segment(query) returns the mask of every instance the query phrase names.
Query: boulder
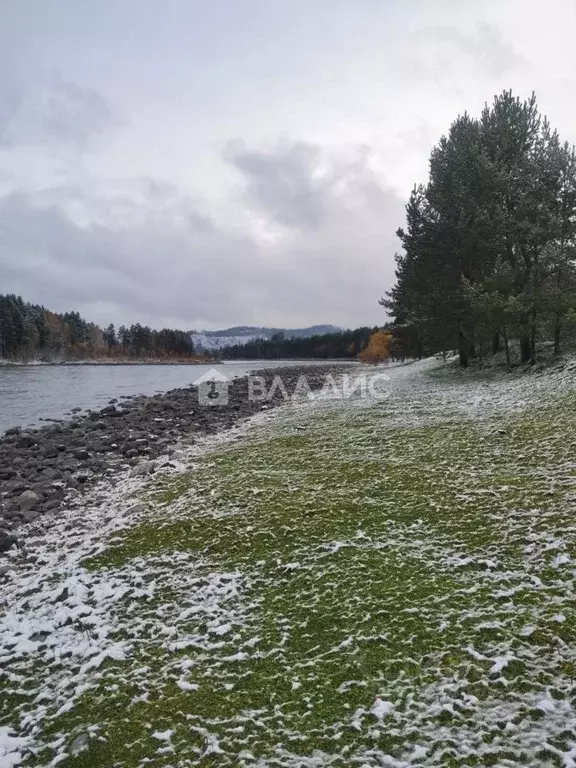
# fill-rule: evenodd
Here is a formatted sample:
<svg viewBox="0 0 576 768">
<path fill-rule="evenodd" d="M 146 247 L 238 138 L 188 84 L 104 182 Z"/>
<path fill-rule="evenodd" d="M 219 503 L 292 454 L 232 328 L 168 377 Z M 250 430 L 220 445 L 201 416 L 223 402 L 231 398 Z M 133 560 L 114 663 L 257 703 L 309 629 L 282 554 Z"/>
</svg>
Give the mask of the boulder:
<svg viewBox="0 0 576 768">
<path fill-rule="evenodd" d="M 27 511 L 33 509 L 41 500 L 40 496 L 35 492 L 30 490 L 26 490 L 20 495 L 19 500 L 20 509 L 23 511 Z"/>
<path fill-rule="evenodd" d="M 151 474 L 155 471 L 155 463 L 152 461 L 148 461 L 144 462 L 141 462 L 131 469 L 130 474 L 132 476 L 143 476 Z"/>
<path fill-rule="evenodd" d="M 17 443 L 17 447 L 25 449 L 30 448 L 35 445 L 36 441 L 31 435 L 22 435 Z"/>
<path fill-rule="evenodd" d="M 100 415 L 110 417 L 119 416 L 123 413 L 113 405 L 108 405 L 100 410 Z"/>
<path fill-rule="evenodd" d="M 9 550 L 13 545 L 17 543 L 17 539 L 13 536 L 2 531 L 0 531 L 0 552 L 4 552 Z"/>
</svg>

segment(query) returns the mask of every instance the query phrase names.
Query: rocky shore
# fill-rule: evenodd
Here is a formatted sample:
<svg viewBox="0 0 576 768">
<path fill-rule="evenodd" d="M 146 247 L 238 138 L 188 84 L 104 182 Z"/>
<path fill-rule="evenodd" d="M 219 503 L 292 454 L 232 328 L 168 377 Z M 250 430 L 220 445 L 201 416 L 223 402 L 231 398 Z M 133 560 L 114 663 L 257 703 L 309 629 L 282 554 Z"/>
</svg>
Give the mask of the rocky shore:
<svg viewBox="0 0 576 768">
<path fill-rule="evenodd" d="M 248 378 L 239 378 L 231 381 L 228 387 L 228 404 L 212 406 L 199 404 L 197 387 L 181 388 L 153 396 L 141 396 L 112 401 L 104 408 L 77 414 L 73 420 L 55 422 L 37 429 L 10 428 L 0 440 L 0 552 L 8 550 L 25 534 L 26 524 L 54 514 L 93 484 L 105 478 L 112 480 L 119 471 L 128 470 L 136 475 L 145 475 L 170 465 L 170 455 L 175 445 L 182 441 L 193 442 L 194 438 L 229 429 L 240 421 L 262 410 L 284 404 L 285 398 L 279 387 L 269 400 L 249 400 Z M 291 366 L 254 372 L 264 378 L 269 389 L 275 375 L 280 375 L 287 392 L 292 394 L 300 376 L 304 374 L 311 390 L 321 390 L 328 373 L 335 375 L 350 371 L 350 366 Z"/>
</svg>

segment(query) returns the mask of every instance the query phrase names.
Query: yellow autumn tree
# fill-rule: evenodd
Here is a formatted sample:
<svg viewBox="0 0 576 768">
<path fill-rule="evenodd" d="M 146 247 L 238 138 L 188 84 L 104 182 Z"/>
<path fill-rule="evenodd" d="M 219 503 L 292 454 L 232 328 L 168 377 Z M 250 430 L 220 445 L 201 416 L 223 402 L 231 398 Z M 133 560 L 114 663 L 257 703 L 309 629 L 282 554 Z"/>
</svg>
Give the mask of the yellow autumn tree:
<svg viewBox="0 0 576 768">
<path fill-rule="evenodd" d="M 370 336 L 366 347 L 358 356 L 360 361 L 364 363 L 376 364 L 387 360 L 390 355 L 390 350 L 393 338 L 391 333 L 383 331 L 377 331 Z"/>
</svg>

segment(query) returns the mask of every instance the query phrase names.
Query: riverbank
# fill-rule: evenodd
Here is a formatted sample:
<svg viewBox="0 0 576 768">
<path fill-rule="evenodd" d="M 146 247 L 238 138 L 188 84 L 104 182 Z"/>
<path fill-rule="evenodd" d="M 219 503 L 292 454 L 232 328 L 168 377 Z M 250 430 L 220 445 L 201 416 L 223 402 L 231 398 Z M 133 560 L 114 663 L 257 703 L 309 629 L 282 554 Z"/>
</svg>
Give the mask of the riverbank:
<svg viewBox="0 0 576 768">
<path fill-rule="evenodd" d="M 282 404 L 283 394 L 277 390 L 271 399 L 265 402 L 249 400 L 247 378 L 229 381 L 227 405 L 211 407 L 199 403 L 197 387 L 177 388 L 161 395 L 116 398 L 103 408 L 75 414 L 71 420 L 54 420 L 49 425 L 34 429 L 10 428 L 0 440 L 0 551 L 7 549 L 15 540 L 16 530 L 27 524 L 49 524 L 50 517 L 75 496 L 85 493 L 87 488 L 105 477 L 113 484 L 116 473 L 126 467 L 139 474 L 153 473 L 157 468 L 169 466 L 171 449 L 179 441 L 193 442 L 200 436 L 228 429 L 238 422 L 262 410 Z M 335 366 L 281 368 L 282 379 L 288 391 L 293 389 L 300 375 L 305 373 L 311 389 L 321 389 L 326 373 L 337 374 L 341 370 Z M 268 369 L 261 372 L 268 386 L 278 370 Z"/>
<path fill-rule="evenodd" d="M 139 359 L 123 358 L 122 359 L 105 357 L 96 359 L 60 360 L 14 360 L 0 359 L 0 366 L 18 367 L 23 366 L 124 366 L 128 365 L 133 366 L 166 365 L 209 365 L 214 362 L 214 358 L 203 357 L 193 358 L 164 359 L 160 360 L 155 358 L 143 358 Z"/>
<path fill-rule="evenodd" d="M 0 759 L 9 765 L 119 767 L 137 764 L 211 766 L 226 768 L 364 766 L 575 766 L 576 706 L 573 701 L 575 608 L 576 378 L 573 371 L 533 376 L 458 374 L 425 362 L 389 369 L 390 395 L 385 399 L 316 400 L 263 411 L 225 431 L 177 446 L 169 465 L 150 477 L 118 472 L 117 482 L 94 485 L 63 514 L 27 540 L 24 555 L 15 549 L 4 556 L 11 568 L 2 584 L 4 612 L 0 617 L 1 698 Z"/>
</svg>

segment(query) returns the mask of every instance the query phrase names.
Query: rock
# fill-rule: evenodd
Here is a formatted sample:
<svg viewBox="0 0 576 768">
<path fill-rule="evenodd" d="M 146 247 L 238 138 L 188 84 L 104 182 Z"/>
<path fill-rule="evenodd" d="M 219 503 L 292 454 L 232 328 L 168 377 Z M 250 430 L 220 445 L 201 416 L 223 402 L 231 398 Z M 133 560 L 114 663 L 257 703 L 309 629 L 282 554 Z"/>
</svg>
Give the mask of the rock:
<svg viewBox="0 0 576 768">
<path fill-rule="evenodd" d="M 20 495 L 19 500 L 20 509 L 24 511 L 30 510 L 38 504 L 41 500 L 40 496 L 35 492 L 30 490 L 26 490 Z"/>
<path fill-rule="evenodd" d="M 152 474 L 155 470 L 155 463 L 151 461 L 142 462 L 133 467 L 130 472 L 130 476 L 143 476 L 148 474 Z"/>
<path fill-rule="evenodd" d="M 90 455 L 88 451 L 84 448 L 78 450 L 74 452 L 74 457 L 79 460 L 86 460 L 90 458 Z"/>
<path fill-rule="evenodd" d="M 18 435 L 20 434 L 22 430 L 20 426 L 16 426 L 10 428 L 5 431 L 5 435 L 7 436 L 11 436 Z"/>
<path fill-rule="evenodd" d="M 6 481 L 11 479 L 15 477 L 16 475 L 16 471 L 11 469 L 0 470 L 0 480 L 2 481 Z"/>
<path fill-rule="evenodd" d="M 109 417 L 114 416 L 120 416 L 123 412 L 119 410 L 113 405 L 108 405 L 100 410 L 100 415 Z"/>
<path fill-rule="evenodd" d="M 9 550 L 13 545 L 17 544 L 17 539 L 13 536 L 4 532 L 0 531 L 0 552 L 5 552 Z"/>
<path fill-rule="evenodd" d="M 23 449 L 29 448 L 36 444 L 36 440 L 30 435 L 23 435 L 17 442 L 17 448 L 25 448 Z"/>
</svg>

